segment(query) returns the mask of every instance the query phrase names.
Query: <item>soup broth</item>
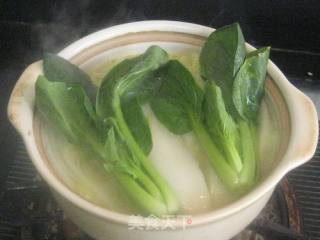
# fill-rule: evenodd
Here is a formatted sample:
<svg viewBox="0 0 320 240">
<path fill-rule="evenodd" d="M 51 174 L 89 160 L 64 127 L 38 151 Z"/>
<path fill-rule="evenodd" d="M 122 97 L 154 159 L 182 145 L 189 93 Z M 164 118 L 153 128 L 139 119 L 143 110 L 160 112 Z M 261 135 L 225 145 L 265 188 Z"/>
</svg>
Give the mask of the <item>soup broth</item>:
<svg viewBox="0 0 320 240">
<path fill-rule="evenodd" d="M 206 212 L 226 205 L 234 201 L 239 197 L 226 190 L 216 175 L 205 154 L 198 144 L 197 140 L 192 133 L 185 134 L 181 136 L 175 135 L 168 131 L 155 117 L 150 107 L 146 104 L 143 108 L 152 132 L 153 147 L 149 157 L 160 173 L 168 182 L 175 192 L 180 203 L 180 214 L 194 214 Z M 42 138 L 50 163 L 61 181 L 73 191 L 89 201 L 105 208 L 118 212 L 130 214 L 137 213 L 137 211 L 125 194 L 111 173 L 107 173 L 99 167 L 98 160 L 78 147 L 68 142 L 64 136 L 52 126 L 42 121 Z M 277 153 L 279 144 L 279 134 L 277 122 L 273 117 L 273 110 L 267 100 L 267 93 L 259 112 L 258 134 L 261 171 L 262 178 L 268 174 Z M 186 53 L 172 54 L 171 58 L 178 59 L 190 70 L 199 85 L 203 85 L 199 72 L 198 55 L 197 51 L 190 51 Z M 96 67 L 89 72 L 95 84 L 99 85 L 102 78 L 120 60 L 115 59 Z"/>
</svg>

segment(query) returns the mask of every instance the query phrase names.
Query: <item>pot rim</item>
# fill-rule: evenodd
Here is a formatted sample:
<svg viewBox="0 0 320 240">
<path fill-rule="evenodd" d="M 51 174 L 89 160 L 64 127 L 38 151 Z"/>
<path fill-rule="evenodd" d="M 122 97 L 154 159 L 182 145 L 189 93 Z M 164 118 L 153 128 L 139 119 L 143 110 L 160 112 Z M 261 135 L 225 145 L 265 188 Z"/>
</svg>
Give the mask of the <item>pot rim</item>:
<svg viewBox="0 0 320 240">
<path fill-rule="evenodd" d="M 202 214 L 192 216 L 192 223 L 191 227 L 209 223 L 229 216 L 243 209 L 248 207 L 268 192 L 272 190 L 285 174 L 292 169 L 304 163 L 310 159 L 314 153 L 316 149 L 318 134 L 318 120 L 316 111 L 312 101 L 291 84 L 273 62 L 269 60 L 268 67 L 268 73 L 278 86 L 287 104 L 290 117 L 291 129 L 291 134 L 287 150 L 278 166 L 257 186 L 251 191 L 239 199 L 221 208 Z M 118 213 L 98 206 L 84 199 L 80 196 L 72 191 L 60 181 L 44 162 L 39 153 L 36 146 L 35 141 L 30 141 L 30 132 L 25 130 L 25 122 L 17 121 L 17 115 L 27 114 L 24 109 L 31 106 L 26 105 L 24 97 L 17 99 L 17 91 L 22 89 L 20 85 L 26 80 L 23 77 L 24 73 L 17 83 L 11 95 L 8 106 L 8 115 L 11 122 L 23 138 L 24 143 L 31 158 L 38 171 L 50 186 L 58 193 L 79 208 L 88 212 L 105 220 L 127 225 L 130 215 Z M 82 51 L 100 42 L 129 33 L 133 33 L 153 31 L 168 31 L 198 35 L 203 37 L 207 37 L 215 29 L 191 23 L 172 21 L 157 21 L 142 21 L 123 24 L 107 28 L 91 34 L 73 43 L 61 51 L 59 55 L 67 59 L 70 59 Z M 33 67 L 39 67 L 39 62 L 29 67 L 31 72 Z M 249 51 L 254 49 L 251 45 L 247 44 Z M 18 107 L 16 106 L 19 101 L 23 103 Z M 27 120 L 33 122 L 33 112 L 32 119 Z M 179 225 L 178 220 L 174 224 Z"/>
</svg>

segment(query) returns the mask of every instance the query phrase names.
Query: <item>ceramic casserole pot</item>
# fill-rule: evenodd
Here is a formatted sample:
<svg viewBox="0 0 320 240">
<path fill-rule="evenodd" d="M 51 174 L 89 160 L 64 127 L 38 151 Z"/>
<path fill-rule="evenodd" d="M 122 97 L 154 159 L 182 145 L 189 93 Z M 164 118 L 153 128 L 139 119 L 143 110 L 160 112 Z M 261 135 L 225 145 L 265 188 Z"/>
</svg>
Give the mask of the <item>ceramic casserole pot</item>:
<svg viewBox="0 0 320 240">
<path fill-rule="evenodd" d="M 102 208 L 86 200 L 69 189 L 59 178 L 50 165 L 40 136 L 41 131 L 34 115 L 35 109 L 34 105 L 35 91 L 34 86 L 38 75 L 42 73 L 42 62 L 40 61 L 29 66 L 18 80 L 11 95 L 8 107 L 8 115 L 11 122 L 22 137 L 30 157 L 37 170 L 50 187 L 56 199 L 69 218 L 81 228 L 95 239 L 129 240 L 164 240 L 195 240 L 228 239 L 240 232 L 257 216 L 269 199 L 276 185 L 287 172 L 309 160 L 312 156 L 316 148 L 318 133 L 318 120 L 315 108 L 311 100 L 292 85 L 275 65 L 270 60 L 268 65 L 265 100 L 269 106 L 275 109 L 281 137 L 279 151 L 269 174 L 263 178 L 257 186 L 244 196 L 229 205 L 207 213 L 192 216 L 192 224 L 185 226 L 180 219 L 173 219 L 171 228 L 160 230 L 129 230 L 128 223 L 130 216 Z M 170 53 L 192 50 L 199 52 L 207 36 L 215 29 L 190 23 L 167 21 L 141 21 L 112 27 L 96 32 L 73 43 L 59 53 L 60 56 L 80 66 L 85 70 L 100 62 L 141 53 L 149 46 L 156 44 L 164 48 Z M 247 45 L 248 51 L 252 51 L 254 47 Z"/>
</svg>

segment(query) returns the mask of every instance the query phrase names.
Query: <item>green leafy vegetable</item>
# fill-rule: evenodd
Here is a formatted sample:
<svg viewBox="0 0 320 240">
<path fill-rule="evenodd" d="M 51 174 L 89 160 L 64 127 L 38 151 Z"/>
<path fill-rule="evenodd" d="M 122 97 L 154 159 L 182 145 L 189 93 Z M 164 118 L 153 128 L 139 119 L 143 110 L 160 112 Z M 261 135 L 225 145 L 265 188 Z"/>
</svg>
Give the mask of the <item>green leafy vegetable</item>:
<svg viewBox="0 0 320 240">
<path fill-rule="evenodd" d="M 257 133 L 256 126 L 258 113 L 264 93 L 264 83 L 265 81 L 270 48 L 268 47 L 259 49 L 248 54 L 244 62 L 235 78 L 233 89 L 233 100 L 235 107 L 242 119 L 238 121 L 241 141 L 241 148 L 244 167 L 241 173 L 241 182 L 248 185 L 249 188 L 260 174 L 257 150 L 258 148 L 256 137 Z"/>
<path fill-rule="evenodd" d="M 231 189 L 235 189 L 238 182 L 238 177 L 237 172 L 230 167 L 222 153 L 217 146 L 212 140 L 202 121 L 202 111 L 203 92 L 197 85 L 190 72 L 179 62 L 175 60 L 170 60 L 167 65 L 157 71 L 155 78 L 159 81 L 161 81 L 161 87 L 151 102 L 151 106 L 158 119 L 172 132 L 176 134 L 183 134 L 193 130 L 198 138 L 200 143 L 206 151 L 209 158 L 215 169 L 220 169 L 217 172 L 219 176 Z M 178 112 L 178 116 L 174 114 Z"/>
<path fill-rule="evenodd" d="M 145 154 L 149 154 L 152 148 L 152 140 L 150 128 L 149 128 L 147 120 L 144 115 L 141 107 L 137 99 L 138 98 L 125 98 L 123 101 L 122 105 L 122 109 L 125 120 L 134 138 Z"/>
<path fill-rule="evenodd" d="M 164 99 L 158 98 L 160 99 L 154 99 L 151 101 L 151 105 L 154 112 L 158 119 L 172 132 L 176 134 L 183 134 L 188 132 L 192 130 L 192 128 L 188 113 L 188 112 L 183 109 L 179 107 L 179 103 L 176 101 L 172 99 Z"/>
<path fill-rule="evenodd" d="M 179 62 L 175 60 L 171 60 L 168 64 L 159 70 L 155 75 L 156 80 L 161 82 L 160 88 L 153 99 L 151 101 L 151 105 L 154 112 L 158 119 L 171 131 L 176 134 L 182 134 L 192 130 L 192 124 L 189 117 L 191 113 L 198 115 L 200 114 L 203 94 L 201 89 L 196 84 L 190 72 Z"/>
<path fill-rule="evenodd" d="M 242 66 L 236 76 L 234 81 L 232 94 L 233 102 L 237 110 L 241 117 L 247 121 L 256 121 L 257 116 L 264 93 L 264 83 L 266 75 L 266 71 L 270 48 L 262 48 L 248 54 Z"/>
<path fill-rule="evenodd" d="M 92 83 L 89 76 L 77 66 L 62 58 L 56 55 L 48 53 L 44 53 L 43 66 L 44 73 L 48 80 L 53 81 L 64 82 L 68 84 L 72 84 L 77 83 L 81 85 L 86 91 L 92 101 L 95 99 L 97 88 Z"/>
<path fill-rule="evenodd" d="M 200 61 L 200 67 L 201 75 L 207 80 L 214 81 L 221 89 L 225 104 L 229 112 L 235 112 L 234 109 L 231 96 L 233 87 L 234 78 L 244 60 L 246 53 L 244 38 L 239 24 L 235 23 L 234 24 L 226 26 L 216 30 L 210 35 L 202 48 L 199 61 Z"/>
<path fill-rule="evenodd" d="M 257 151 L 258 148 L 257 141 L 256 121 L 262 98 L 264 94 L 264 84 L 266 76 L 266 71 L 269 54 L 269 48 L 263 48 L 249 53 L 245 58 L 245 47 L 242 33 L 238 24 L 234 24 L 213 32 L 208 39 L 201 52 L 200 58 L 200 62 L 203 75 L 209 83 L 206 84 L 206 89 L 204 115 L 205 122 L 211 136 L 223 151 L 229 163 L 238 172 L 239 184 L 244 192 L 257 182 L 259 174 L 259 161 Z"/>
<path fill-rule="evenodd" d="M 243 164 L 243 168 L 240 174 L 240 180 L 241 184 L 245 186 L 247 190 L 249 188 L 254 184 L 257 179 L 257 174 L 259 174 L 259 170 L 257 169 L 258 165 L 257 163 L 258 159 L 258 154 L 256 153 L 257 149 L 257 145 L 254 141 L 255 139 L 256 131 L 255 126 L 249 123 L 244 121 L 240 121 L 239 123 L 239 127 L 241 142 L 241 148 Z"/>
<path fill-rule="evenodd" d="M 233 24 L 217 30 L 211 34 L 201 50 L 200 59 L 201 72 L 206 81 L 204 92 L 198 87 L 190 72 L 178 61 L 171 61 L 156 72 L 154 81 L 161 81 L 161 86 L 151 102 L 152 109 L 159 120 L 172 132 L 176 134 L 183 134 L 193 130 L 219 177 L 226 185 L 231 190 L 242 193 L 251 187 L 256 181 L 259 174 L 256 135 L 256 119 L 264 91 L 264 83 L 269 52 L 269 48 L 265 48 L 249 53 L 246 58 L 245 44 L 241 30 L 238 24 Z"/>
<path fill-rule="evenodd" d="M 227 111 L 222 95 L 221 89 L 212 81 L 206 83 L 205 93 L 204 108 L 204 118 L 205 124 L 212 138 L 224 153 L 229 164 L 238 172 L 240 172 L 242 168 L 242 161 L 239 153 L 237 148 L 237 144 L 239 140 L 238 129 L 236 124 L 231 116 Z"/>
<path fill-rule="evenodd" d="M 119 130 L 124 137 L 126 143 L 141 166 L 146 175 L 149 176 L 158 188 L 165 204 L 167 213 L 171 213 L 177 211 L 178 206 L 176 198 L 168 184 L 160 175 L 146 155 L 150 149 L 151 138 L 143 140 L 136 140 L 145 136 L 149 137 L 149 127 L 146 123 L 141 108 L 138 114 L 131 114 L 126 118 L 125 114 L 132 113 L 132 109 L 128 110 L 132 105 L 132 100 L 137 101 L 137 96 L 136 92 L 140 93 L 141 85 L 144 81 L 146 77 L 166 63 L 168 59 L 167 53 L 162 49 L 153 45 L 143 54 L 135 58 L 123 61 L 116 66 L 110 72 L 104 79 L 99 89 L 97 97 L 97 113 L 102 119 L 106 119 L 110 117 L 114 117 Z M 129 126 L 133 126 L 139 122 L 139 127 L 133 131 Z M 134 106 L 137 110 L 140 106 L 136 103 Z"/>
<path fill-rule="evenodd" d="M 54 125 L 63 130 L 64 134 L 68 137 L 69 141 L 76 144 L 80 144 L 85 147 L 90 146 L 93 151 L 100 152 L 103 147 L 103 138 L 98 126 L 96 124 L 95 119 L 95 112 L 88 97 L 82 87 L 78 85 L 70 86 L 63 82 L 50 82 L 43 76 L 39 76 L 36 82 L 35 91 L 36 89 L 36 105 L 40 113 L 45 119 L 54 123 Z"/>
<path fill-rule="evenodd" d="M 126 123 L 130 128 L 135 140 L 144 151 L 145 155 L 149 153 L 152 147 L 152 140 L 149 127 L 137 101 L 146 99 L 150 93 L 155 87 L 152 87 L 152 82 L 148 80 L 148 84 L 145 84 L 154 70 L 158 68 L 168 60 L 167 53 L 159 47 L 153 46 L 148 49 L 144 54 L 133 58 L 124 60 L 115 66 L 104 78 L 99 88 L 96 105 L 97 113 L 102 120 L 115 115 L 114 106 L 116 104 L 121 105 Z M 132 106 L 136 109 L 137 114 L 130 110 Z M 122 99 L 120 104 L 120 95 Z"/>
<path fill-rule="evenodd" d="M 72 142 L 80 145 L 98 155 L 105 170 L 114 174 L 126 192 L 141 210 L 146 213 L 152 213 L 156 215 L 170 214 L 177 211 L 178 205 L 176 198 L 170 187 L 158 172 L 147 157 L 152 147 L 151 134 L 148 124 L 144 116 L 139 101 L 145 101 L 150 95 L 154 88 L 150 85 L 146 88 L 141 86 L 146 78 L 168 61 L 167 53 L 159 47 L 150 47 L 145 53 L 133 59 L 123 61 L 114 68 L 104 79 L 97 96 L 97 113 L 83 88 L 84 84 L 77 82 L 67 74 L 60 76 L 60 71 L 72 72 L 73 66 L 69 64 L 66 70 L 58 69 L 47 63 L 47 71 L 54 81 L 49 81 L 41 75 L 36 82 L 36 105 L 40 113 L 45 119 L 54 123 L 68 138 Z M 64 82 L 59 83 L 58 75 Z M 103 127 L 100 126 L 103 121 Z"/>
<path fill-rule="evenodd" d="M 111 105 L 115 94 L 120 95 L 124 93 L 126 97 L 140 96 L 142 91 L 141 90 L 144 82 L 153 71 L 157 69 L 168 61 L 168 57 L 166 52 L 161 48 L 156 46 L 152 46 L 143 54 L 137 57 L 125 60 L 116 65 L 104 78 L 99 88 L 96 105 L 97 112 L 100 117 L 105 118 L 112 115 L 114 110 Z"/>
<path fill-rule="evenodd" d="M 150 178 L 141 169 L 141 165 L 125 142 L 113 119 L 109 119 L 110 128 L 109 128 L 105 144 L 103 136 L 99 130 L 87 109 L 87 105 L 80 103 L 89 100 L 81 86 L 75 86 L 69 87 L 63 82 L 50 82 L 44 76 L 39 76 L 36 83 L 36 103 L 41 115 L 49 121 L 54 123 L 68 138 L 72 142 L 80 145 L 99 156 L 106 170 L 112 172 L 116 177 L 132 199 L 136 200 L 139 207 L 147 213 L 151 212 L 160 215 L 166 213 L 166 206 L 162 201 L 161 193 L 157 187 Z"/>
<path fill-rule="evenodd" d="M 104 164 L 104 168 L 108 171 L 113 172 L 120 183 L 127 193 L 134 201 L 141 210 L 146 213 L 151 213 L 159 215 L 159 216 L 167 212 L 167 208 L 163 200 L 159 189 L 146 173 L 142 170 L 141 165 L 137 158 L 127 145 L 123 135 L 119 129 L 115 120 L 113 119 L 113 124 L 108 133 L 107 141 L 105 147 L 108 156 L 107 160 Z"/>
</svg>

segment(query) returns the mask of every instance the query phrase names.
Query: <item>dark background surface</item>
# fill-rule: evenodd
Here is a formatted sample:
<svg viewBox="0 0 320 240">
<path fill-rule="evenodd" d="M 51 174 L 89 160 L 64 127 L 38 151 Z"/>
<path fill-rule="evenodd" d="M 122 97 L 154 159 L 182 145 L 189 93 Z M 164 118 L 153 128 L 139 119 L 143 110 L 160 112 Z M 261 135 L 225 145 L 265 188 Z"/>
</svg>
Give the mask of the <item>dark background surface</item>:
<svg viewBox="0 0 320 240">
<path fill-rule="evenodd" d="M 26 1 L 17 0 L 13 1 L 0 1 L 1 12 L 0 19 L 2 23 L 7 21 L 25 24 L 41 25 L 46 24 L 56 24 L 65 26 L 57 30 L 72 29 L 72 32 L 57 31 L 52 27 L 50 34 L 60 39 L 70 40 L 77 38 L 82 35 L 107 26 L 132 21 L 154 19 L 179 20 L 217 27 L 237 21 L 241 24 L 246 37 L 250 43 L 262 45 L 270 45 L 279 48 L 314 51 L 320 52 L 320 5 L 318 0 L 238 0 L 173 0 L 169 1 L 159 0 L 144 0 L 139 1 L 129 0 L 116 1 L 112 0 L 105 1 L 93 0 L 68 1 L 32 0 Z M 10 37 L 10 32 L 1 30 L 1 38 Z M 36 41 L 42 39 L 32 39 Z M 59 39 L 51 39 L 55 41 Z"/>
<path fill-rule="evenodd" d="M 57 52 L 73 41 L 87 34 L 112 25 L 139 20 L 158 19 L 186 21 L 211 26 L 216 28 L 236 21 L 240 23 L 247 41 L 255 46 L 272 45 L 271 59 L 282 69 L 289 79 L 299 85 L 309 84 L 313 88 L 319 86 L 320 40 L 320 1 L 314 0 L 253 0 L 222 0 L 218 1 L 210 0 L 173 0 L 169 1 L 157 0 L 135 1 L 131 0 L 119 1 L 108 0 L 96 1 L 85 0 L 75 1 L 24 0 L 6 1 L 1 0 L 0 5 L 0 121 L 0 156 L 2 164 L 0 170 L 0 184 L 5 176 L 7 163 L 12 159 L 16 146 L 14 131 L 7 121 L 6 108 L 10 93 L 16 81 L 26 66 L 41 58 L 43 51 Z"/>
</svg>

